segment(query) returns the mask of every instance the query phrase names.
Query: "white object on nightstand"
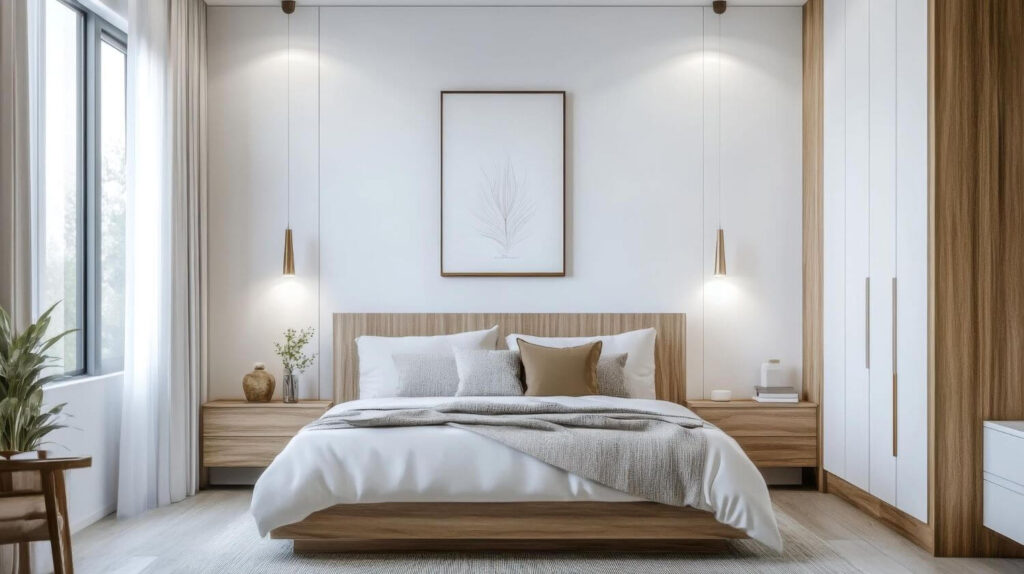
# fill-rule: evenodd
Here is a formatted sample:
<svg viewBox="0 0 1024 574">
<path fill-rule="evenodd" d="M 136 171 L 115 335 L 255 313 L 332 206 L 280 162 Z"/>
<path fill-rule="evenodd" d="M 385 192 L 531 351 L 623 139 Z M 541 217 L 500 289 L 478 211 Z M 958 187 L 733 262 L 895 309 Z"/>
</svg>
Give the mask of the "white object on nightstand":
<svg viewBox="0 0 1024 574">
<path fill-rule="evenodd" d="M 1024 544 L 1024 520 L 1020 520 L 1024 513 L 1024 421 L 984 421 L 984 464 L 983 520 L 984 526 L 1018 542 Z"/>
<path fill-rule="evenodd" d="M 760 373 L 761 377 L 761 386 L 766 387 L 783 387 L 788 385 L 784 375 L 783 368 L 779 359 L 771 359 L 761 365 Z"/>
<path fill-rule="evenodd" d="M 721 402 L 726 402 L 731 400 L 732 394 L 730 390 L 712 390 L 710 397 L 712 401 Z"/>
</svg>

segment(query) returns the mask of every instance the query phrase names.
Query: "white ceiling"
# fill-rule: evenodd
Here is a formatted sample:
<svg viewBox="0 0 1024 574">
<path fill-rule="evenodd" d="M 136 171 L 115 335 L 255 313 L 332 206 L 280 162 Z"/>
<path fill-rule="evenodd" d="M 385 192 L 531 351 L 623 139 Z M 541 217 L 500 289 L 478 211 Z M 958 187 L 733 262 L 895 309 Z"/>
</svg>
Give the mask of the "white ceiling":
<svg viewBox="0 0 1024 574">
<path fill-rule="evenodd" d="M 297 0 L 297 6 L 710 6 L 712 1 L 706 0 Z M 205 0 L 209 6 L 280 6 L 280 0 Z M 738 0 L 728 3 L 732 6 L 802 6 L 807 0 Z"/>
</svg>

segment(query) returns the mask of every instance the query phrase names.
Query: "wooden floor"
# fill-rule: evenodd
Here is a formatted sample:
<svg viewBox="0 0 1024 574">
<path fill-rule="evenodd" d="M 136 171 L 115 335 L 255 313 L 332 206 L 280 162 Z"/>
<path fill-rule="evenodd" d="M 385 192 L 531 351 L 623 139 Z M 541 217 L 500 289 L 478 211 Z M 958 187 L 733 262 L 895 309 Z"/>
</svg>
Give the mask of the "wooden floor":
<svg viewBox="0 0 1024 574">
<path fill-rule="evenodd" d="M 194 498 L 151 512 L 135 519 L 119 521 L 108 517 L 73 536 L 77 572 L 108 572 L 122 574 L 163 571 L 180 560 L 180 556 L 201 545 L 208 545 L 225 531 L 238 528 L 240 521 L 253 524 L 248 509 L 251 491 L 247 489 L 218 489 L 204 491 Z M 814 533 L 838 554 L 864 573 L 1020 573 L 1024 572 L 1024 561 L 989 559 L 935 559 L 906 540 L 832 495 L 803 490 L 774 489 L 771 494 L 778 508 Z M 260 543 L 252 525 L 252 538 Z"/>
</svg>

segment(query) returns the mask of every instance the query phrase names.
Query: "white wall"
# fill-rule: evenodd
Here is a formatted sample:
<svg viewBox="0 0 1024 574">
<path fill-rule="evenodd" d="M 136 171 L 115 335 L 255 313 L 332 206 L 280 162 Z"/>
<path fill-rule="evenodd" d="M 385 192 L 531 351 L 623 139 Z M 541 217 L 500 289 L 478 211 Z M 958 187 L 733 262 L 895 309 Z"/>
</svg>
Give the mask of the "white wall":
<svg viewBox="0 0 1024 574">
<path fill-rule="evenodd" d="M 67 403 L 65 410 L 67 428 L 57 430 L 47 436 L 47 443 L 42 446 L 54 456 L 92 456 L 92 467 L 67 471 L 66 480 L 69 520 L 72 533 L 74 534 L 116 510 L 123 373 L 114 374 L 81 378 L 48 386 L 44 391 L 43 407 Z M 49 542 L 32 542 L 31 569 L 36 572 L 53 572 Z"/>
<path fill-rule="evenodd" d="M 762 360 L 780 357 L 798 383 L 801 353 L 801 12 L 799 8 L 729 8 L 722 25 L 722 223 L 726 231 L 729 278 L 711 280 L 715 229 L 718 222 L 718 101 L 717 16 L 703 8 L 299 8 L 292 18 L 291 127 L 291 222 L 296 235 L 297 278 L 280 277 L 286 205 L 287 20 L 278 8 L 212 7 L 208 8 L 210 180 L 210 398 L 240 397 L 240 379 L 255 360 L 266 361 L 280 375 L 271 345 L 285 326 L 318 326 L 320 364 L 304 377 L 304 396 L 331 396 L 331 313 L 344 311 L 681 312 L 688 313 L 687 394 L 694 398 L 713 388 L 731 388 L 738 396 L 749 396 Z M 565 89 L 568 93 L 567 278 L 442 278 L 439 274 L 439 141 L 438 92 L 444 89 Z"/>
<path fill-rule="evenodd" d="M 116 510 L 123 373 L 115 374 L 78 379 L 49 386 L 44 390 L 44 405 L 66 404 L 67 428 L 57 430 L 46 438 L 51 443 L 44 446 L 56 456 L 92 456 L 91 468 L 67 471 L 68 512 L 72 531 L 76 532 Z"/>
</svg>

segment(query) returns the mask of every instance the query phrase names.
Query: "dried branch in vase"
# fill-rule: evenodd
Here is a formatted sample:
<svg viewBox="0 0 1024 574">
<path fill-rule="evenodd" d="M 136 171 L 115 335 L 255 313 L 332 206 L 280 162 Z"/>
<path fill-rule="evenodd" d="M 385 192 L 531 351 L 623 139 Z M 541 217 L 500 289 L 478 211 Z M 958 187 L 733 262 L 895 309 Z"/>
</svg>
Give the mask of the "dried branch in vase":
<svg viewBox="0 0 1024 574">
<path fill-rule="evenodd" d="M 303 351 L 315 334 L 315 330 L 312 326 L 301 330 L 291 329 L 285 330 L 284 334 L 285 340 L 284 344 L 274 342 L 275 352 L 281 360 L 286 373 L 301 373 L 312 364 L 316 357 L 317 353 L 307 354 Z"/>
</svg>

